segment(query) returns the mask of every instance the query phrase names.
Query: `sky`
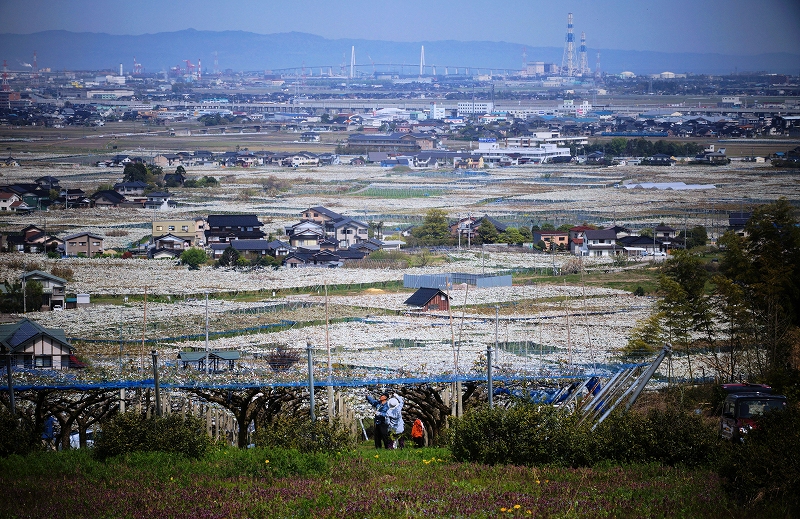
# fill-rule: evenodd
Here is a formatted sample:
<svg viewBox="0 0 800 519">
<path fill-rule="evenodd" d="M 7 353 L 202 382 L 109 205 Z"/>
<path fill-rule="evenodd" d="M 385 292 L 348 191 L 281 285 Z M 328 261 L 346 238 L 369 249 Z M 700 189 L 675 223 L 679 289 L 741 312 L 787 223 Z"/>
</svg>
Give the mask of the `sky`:
<svg viewBox="0 0 800 519">
<path fill-rule="evenodd" d="M 536 0 L 233 0 L 0 0 L 0 33 L 28 34 L 46 30 L 138 35 L 189 29 L 218 31 L 237 30 L 265 34 L 297 31 L 332 39 L 345 38 L 409 42 L 449 40 L 472 41 L 502 41 L 537 47 L 564 47 L 568 13 L 573 13 L 576 50 L 582 31 L 586 33 L 587 47 L 598 49 L 735 54 L 753 55 L 768 52 L 800 53 L 800 0 L 552 0 L 547 2 Z"/>
</svg>

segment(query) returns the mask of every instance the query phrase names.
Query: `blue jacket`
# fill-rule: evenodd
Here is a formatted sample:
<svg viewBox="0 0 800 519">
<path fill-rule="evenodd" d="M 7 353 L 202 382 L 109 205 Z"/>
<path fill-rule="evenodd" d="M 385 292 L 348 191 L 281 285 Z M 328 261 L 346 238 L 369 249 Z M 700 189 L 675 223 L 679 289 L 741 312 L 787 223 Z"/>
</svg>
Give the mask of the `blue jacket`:
<svg viewBox="0 0 800 519">
<path fill-rule="evenodd" d="M 376 410 L 375 415 L 383 417 L 385 422 L 386 420 L 387 413 L 389 409 L 388 403 L 382 403 L 377 399 L 368 394 L 366 397 L 368 401 Z"/>
</svg>

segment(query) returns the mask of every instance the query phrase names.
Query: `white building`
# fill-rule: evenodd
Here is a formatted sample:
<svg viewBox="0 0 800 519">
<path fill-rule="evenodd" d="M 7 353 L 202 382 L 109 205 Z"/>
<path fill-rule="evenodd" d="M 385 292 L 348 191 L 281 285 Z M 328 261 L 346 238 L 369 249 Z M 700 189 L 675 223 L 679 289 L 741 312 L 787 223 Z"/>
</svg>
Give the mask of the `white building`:
<svg viewBox="0 0 800 519">
<path fill-rule="evenodd" d="M 473 154 L 482 156 L 484 164 L 516 165 L 528 163 L 543 163 L 550 162 L 556 157 L 571 157 L 570 148 L 560 148 L 555 144 L 541 144 L 537 147 L 528 146 L 512 147 L 500 147 L 495 139 L 489 138 L 479 139 L 479 148 Z"/>
<path fill-rule="evenodd" d="M 431 103 L 430 107 L 429 118 L 430 119 L 443 120 L 446 116 L 446 110 L 443 106 L 439 106 L 435 103 Z"/>
<path fill-rule="evenodd" d="M 465 101 L 457 103 L 457 116 L 470 115 L 481 115 L 491 113 L 494 109 L 494 105 L 492 102 L 480 101 Z"/>
</svg>

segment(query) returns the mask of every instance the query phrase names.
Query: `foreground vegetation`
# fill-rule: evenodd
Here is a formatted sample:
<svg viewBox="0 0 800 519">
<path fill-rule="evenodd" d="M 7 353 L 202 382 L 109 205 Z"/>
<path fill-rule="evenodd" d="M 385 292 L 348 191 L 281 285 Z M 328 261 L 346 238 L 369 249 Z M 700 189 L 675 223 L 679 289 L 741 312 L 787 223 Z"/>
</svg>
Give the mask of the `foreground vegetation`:
<svg viewBox="0 0 800 519">
<path fill-rule="evenodd" d="M 592 468 L 527 467 L 454 462 L 446 449 L 409 449 L 379 452 L 365 447 L 359 451 L 340 454 L 303 454 L 292 450 L 256 448 L 244 451 L 229 448 L 217 449 L 198 461 L 167 453 L 135 453 L 100 462 L 84 451 L 33 454 L 25 458 L 13 457 L 0 461 L 4 499 L 0 500 L 0 517 L 176 517 L 313 517 L 317 518 L 386 517 L 494 517 L 500 514 L 521 517 L 744 517 L 724 493 L 719 478 L 711 470 L 663 467 L 656 465 L 609 466 Z"/>
<path fill-rule="evenodd" d="M 674 405 L 668 398 L 662 401 L 668 409 L 614 415 L 595 429 L 560 409 L 514 401 L 509 407 L 477 408 L 457 419 L 441 440 L 444 447 L 375 450 L 366 442 L 357 445 L 344 424 L 291 416 L 260 425 L 250 449 L 239 449 L 211 443 L 202 420 L 189 416 L 146 417 L 130 412 L 107 420 L 94 448 L 46 453 L 25 440 L 25 431 L 14 431 L 14 420 L 0 412 L 3 456 L 0 460 L 0 484 L 4 489 L 0 517 L 331 517 L 493 517 L 499 515 L 529 517 L 794 517 L 800 510 L 800 411 L 796 408 L 764 417 L 743 444 L 730 444 L 716 438 L 713 421 Z"/>
</svg>

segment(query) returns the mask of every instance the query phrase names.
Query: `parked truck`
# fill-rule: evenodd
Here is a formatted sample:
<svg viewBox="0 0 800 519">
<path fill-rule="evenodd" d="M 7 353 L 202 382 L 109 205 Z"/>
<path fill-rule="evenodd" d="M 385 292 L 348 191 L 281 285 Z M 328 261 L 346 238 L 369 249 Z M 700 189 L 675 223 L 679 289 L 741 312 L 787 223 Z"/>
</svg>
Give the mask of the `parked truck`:
<svg viewBox="0 0 800 519">
<path fill-rule="evenodd" d="M 748 433 L 755 425 L 756 419 L 768 412 L 773 412 L 785 409 L 787 405 L 787 400 L 785 396 L 772 394 L 772 388 L 766 385 L 741 383 L 743 384 L 725 384 L 721 387 L 728 394 L 723 403 L 719 432 L 720 436 L 725 439 L 742 442 Z"/>
</svg>

